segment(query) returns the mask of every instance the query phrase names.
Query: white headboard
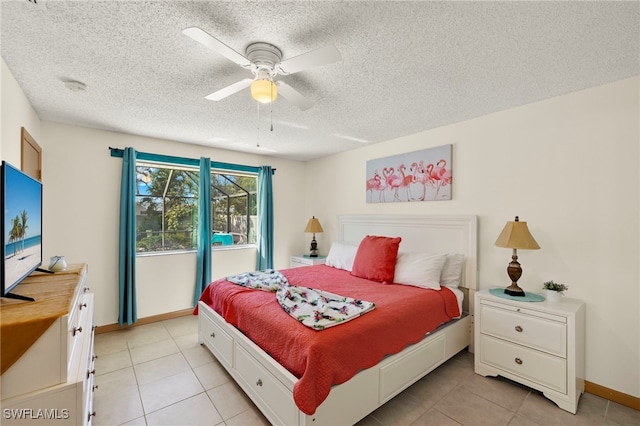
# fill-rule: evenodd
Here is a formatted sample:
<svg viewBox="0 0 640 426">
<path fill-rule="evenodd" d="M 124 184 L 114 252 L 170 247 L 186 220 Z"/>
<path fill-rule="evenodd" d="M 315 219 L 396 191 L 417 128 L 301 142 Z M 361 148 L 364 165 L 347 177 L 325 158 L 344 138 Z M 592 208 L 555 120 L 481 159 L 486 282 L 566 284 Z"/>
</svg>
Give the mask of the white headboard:
<svg viewBox="0 0 640 426">
<path fill-rule="evenodd" d="M 467 289 L 467 298 L 472 298 L 477 286 L 477 217 L 472 215 L 345 215 L 338 215 L 339 240 L 358 243 L 367 235 L 376 235 L 393 237 L 402 236 L 400 251 L 413 252 L 446 253 L 462 253 L 465 257 L 465 266 L 463 274 L 461 287 Z"/>
</svg>

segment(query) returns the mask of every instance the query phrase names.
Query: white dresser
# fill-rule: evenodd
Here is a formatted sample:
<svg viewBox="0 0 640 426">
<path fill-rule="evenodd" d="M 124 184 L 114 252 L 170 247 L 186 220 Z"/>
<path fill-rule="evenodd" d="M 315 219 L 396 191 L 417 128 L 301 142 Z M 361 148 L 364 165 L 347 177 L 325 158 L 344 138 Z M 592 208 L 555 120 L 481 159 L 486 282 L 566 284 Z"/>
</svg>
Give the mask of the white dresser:
<svg viewBox="0 0 640 426">
<path fill-rule="evenodd" d="M 14 292 L 35 298 L 35 302 L 2 301 L 2 351 L 15 349 L 20 356 L 9 360 L 3 358 L 3 372 L 1 376 L 2 425 L 90 425 L 95 414 L 92 410 L 94 369 L 93 339 L 94 335 L 93 319 L 94 299 L 86 284 L 87 265 L 70 265 L 67 271 L 54 274 L 33 274 L 17 287 Z M 15 337 L 24 335 L 34 323 L 48 324 L 31 344 Z M 53 312 L 44 316 L 42 312 Z"/>
<path fill-rule="evenodd" d="M 310 266 L 315 265 L 324 264 L 326 260 L 326 256 L 310 257 L 301 255 L 299 256 L 290 256 L 290 268 L 294 268 L 306 266 Z"/>
<path fill-rule="evenodd" d="M 584 303 L 574 299 L 563 298 L 560 302 L 525 302 L 494 296 L 486 289 L 475 294 L 475 373 L 485 376 L 502 376 L 540 391 L 561 408 L 575 414 L 580 396 L 584 390 L 584 338 L 585 332 Z"/>
</svg>

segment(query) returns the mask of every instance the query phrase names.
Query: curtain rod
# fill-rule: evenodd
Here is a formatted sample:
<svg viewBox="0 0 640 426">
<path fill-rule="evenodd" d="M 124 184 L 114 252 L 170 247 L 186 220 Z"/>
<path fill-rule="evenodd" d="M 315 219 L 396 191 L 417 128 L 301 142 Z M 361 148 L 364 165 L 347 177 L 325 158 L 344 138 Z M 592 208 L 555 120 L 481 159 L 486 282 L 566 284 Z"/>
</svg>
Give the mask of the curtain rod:
<svg viewBox="0 0 640 426">
<path fill-rule="evenodd" d="M 158 154 L 148 153 L 136 151 L 138 159 L 150 161 L 155 161 L 169 163 L 174 163 L 184 165 L 199 166 L 199 159 L 195 159 Z M 259 167 L 253 166 L 249 166 L 237 164 L 211 161 L 212 168 L 227 170 L 239 171 L 257 173 L 259 172 Z M 120 148 L 109 147 L 110 152 L 112 157 L 116 157 L 123 158 L 124 150 Z M 275 174 L 276 169 L 272 168 L 272 174 Z"/>
</svg>

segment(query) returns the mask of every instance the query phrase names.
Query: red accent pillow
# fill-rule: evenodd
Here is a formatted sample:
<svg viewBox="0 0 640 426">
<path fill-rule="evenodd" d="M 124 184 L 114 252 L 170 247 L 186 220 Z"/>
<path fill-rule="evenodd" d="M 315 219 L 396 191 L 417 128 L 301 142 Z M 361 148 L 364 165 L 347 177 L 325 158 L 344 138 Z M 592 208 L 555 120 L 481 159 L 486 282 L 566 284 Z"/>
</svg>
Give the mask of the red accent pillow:
<svg viewBox="0 0 640 426">
<path fill-rule="evenodd" d="M 351 274 L 358 277 L 380 282 L 385 283 L 392 283 L 394 278 L 396 260 L 399 247 L 401 241 L 401 237 L 390 238 L 392 237 L 373 236 L 367 235 L 361 242 L 358 248 L 354 261 Z"/>
</svg>

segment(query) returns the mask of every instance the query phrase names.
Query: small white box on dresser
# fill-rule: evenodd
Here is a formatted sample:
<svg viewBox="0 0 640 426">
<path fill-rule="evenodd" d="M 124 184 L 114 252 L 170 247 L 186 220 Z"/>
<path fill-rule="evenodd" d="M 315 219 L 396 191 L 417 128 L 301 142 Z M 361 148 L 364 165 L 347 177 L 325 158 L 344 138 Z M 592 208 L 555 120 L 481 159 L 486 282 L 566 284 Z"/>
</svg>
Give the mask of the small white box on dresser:
<svg viewBox="0 0 640 426">
<path fill-rule="evenodd" d="M 575 414 L 580 396 L 584 390 L 584 338 L 585 334 L 584 303 L 575 299 L 564 298 L 558 302 L 526 302 L 494 296 L 486 289 L 475 294 L 475 373 L 485 376 L 502 376 L 540 391 L 561 408 Z"/>
<path fill-rule="evenodd" d="M 298 256 L 290 256 L 290 268 L 294 268 L 306 266 L 311 266 L 315 265 L 324 264 L 326 260 L 326 256 L 311 257 L 304 255 Z"/>
</svg>

